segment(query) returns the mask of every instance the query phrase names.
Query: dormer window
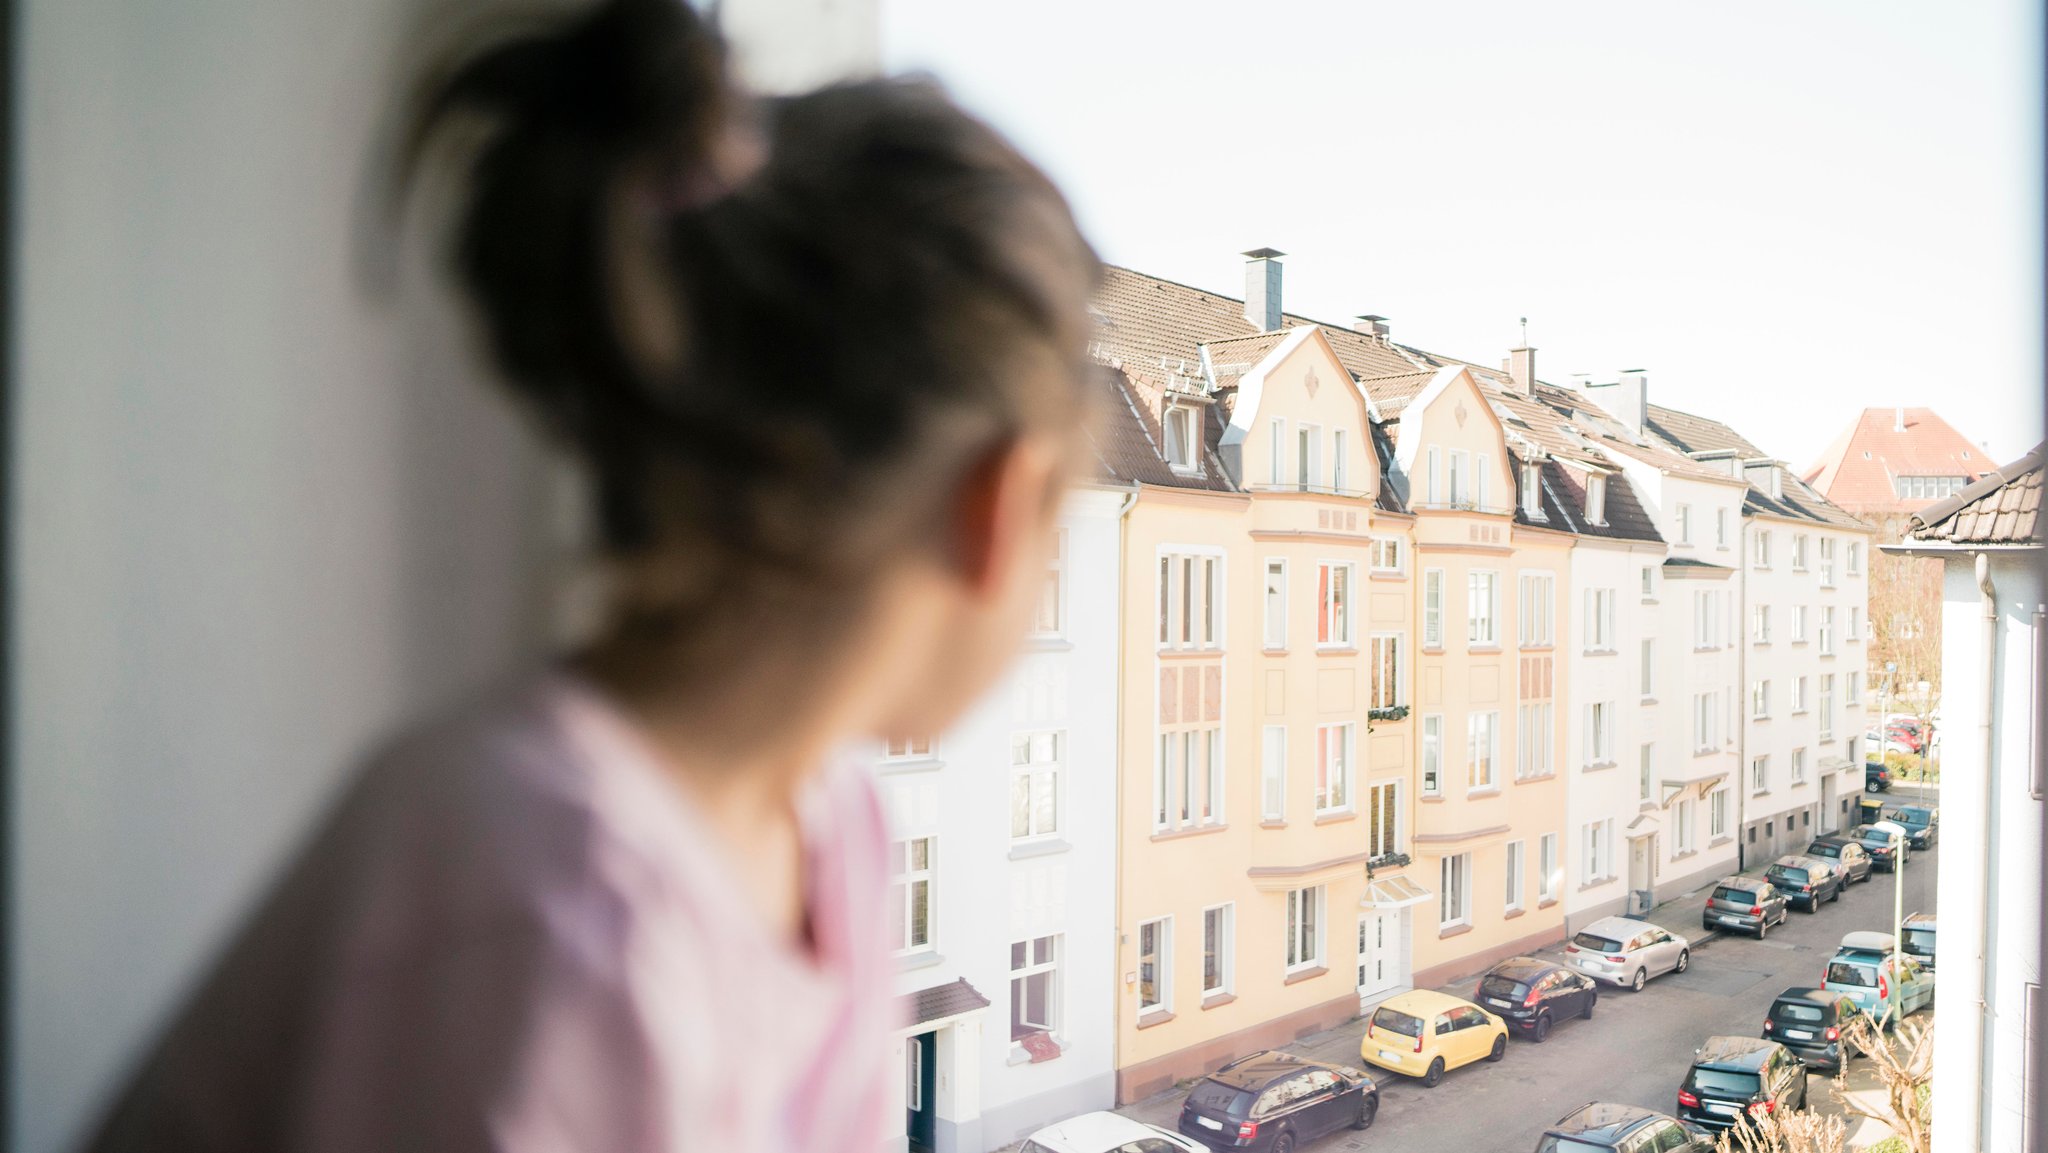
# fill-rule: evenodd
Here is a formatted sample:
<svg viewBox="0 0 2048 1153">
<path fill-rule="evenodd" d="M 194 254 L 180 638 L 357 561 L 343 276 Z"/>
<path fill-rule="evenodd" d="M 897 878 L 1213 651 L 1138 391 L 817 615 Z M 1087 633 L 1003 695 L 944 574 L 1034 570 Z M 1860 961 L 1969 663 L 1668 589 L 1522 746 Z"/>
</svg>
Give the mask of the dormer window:
<svg viewBox="0 0 2048 1153">
<path fill-rule="evenodd" d="M 1606 477 L 1597 475 L 1589 475 L 1587 479 L 1585 498 L 1585 515 L 1588 522 L 1594 525 L 1605 525 Z"/>
<path fill-rule="evenodd" d="M 1527 463 L 1522 466 L 1521 503 L 1523 512 L 1531 518 L 1540 519 L 1544 517 L 1541 505 L 1540 474 L 1540 466 L 1535 463 Z"/>
<path fill-rule="evenodd" d="M 1166 409 L 1163 418 L 1168 463 L 1174 469 L 1180 471 L 1193 471 L 1197 468 L 1195 455 L 1196 433 L 1196 414 L 1194 408 L 1183 406 L 1173 406 Z"/>
</svg>

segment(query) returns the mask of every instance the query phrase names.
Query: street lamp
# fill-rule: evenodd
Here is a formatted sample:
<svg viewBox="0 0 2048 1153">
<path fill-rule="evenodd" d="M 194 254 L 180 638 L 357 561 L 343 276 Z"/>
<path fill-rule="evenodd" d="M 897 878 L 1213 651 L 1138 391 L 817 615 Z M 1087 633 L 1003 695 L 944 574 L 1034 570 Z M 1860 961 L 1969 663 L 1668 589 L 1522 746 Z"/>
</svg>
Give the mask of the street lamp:
<svg viewBox="0 0 2048 1153">
<path fill-rule="evenodd" d="M 1898 990 L 1902 977 L 1901 943 L 1903 915 L 1903 874 L 1910 838 L 1905 838 L 1899 845 L 1894 860 L 1894 947 L 1892 957 L 1893 988 Z M 1896 662 L 1887 661 L 1885 665 L 1886 677 L 1880 699 L 1881 703 L 1878 729 L 1879 753 L 1880 762 L 1886 762 L 1885 748 L 1889 741 L 1887 710 L 1885 705 L 1896 668 Z M 1899 996 L 1895 994 L 1892 1004 L 1887 1007 L 1888 1015 L 1899 1004 Z"/>
</svg>

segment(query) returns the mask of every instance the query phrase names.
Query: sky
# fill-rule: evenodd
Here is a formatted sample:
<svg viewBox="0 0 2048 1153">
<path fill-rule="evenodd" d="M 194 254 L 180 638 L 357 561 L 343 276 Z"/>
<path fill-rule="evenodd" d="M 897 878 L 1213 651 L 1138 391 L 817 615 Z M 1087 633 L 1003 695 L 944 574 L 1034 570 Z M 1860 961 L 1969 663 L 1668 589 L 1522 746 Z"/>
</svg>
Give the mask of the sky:
<svg viewBox="0 0 2048 1153">
<path fill-rule="evenodd" d="M 1244 249 L 1282 249 L 1287 310 L 1340 325 L 1365 312 L 1387 316 L 1399 342 L 1490 365 L 1519 343 L 1523 316 L 1545 381 L 1647 370 L 1651 401 L 1728 420 L 1767 452 L 1803 470 L 1864 406 L 1929 405 L 2002 461 L 2031 449 L 2041 429 L 2040 35 L 2032 5 L 2013 0 L 1657 3 L 1128 0 L 882 0 L 884 59 L 891 71 L 927 70 L 1052 172 L 1105 260 L 1232 296 L 1242 296 Z"/>
</svg>

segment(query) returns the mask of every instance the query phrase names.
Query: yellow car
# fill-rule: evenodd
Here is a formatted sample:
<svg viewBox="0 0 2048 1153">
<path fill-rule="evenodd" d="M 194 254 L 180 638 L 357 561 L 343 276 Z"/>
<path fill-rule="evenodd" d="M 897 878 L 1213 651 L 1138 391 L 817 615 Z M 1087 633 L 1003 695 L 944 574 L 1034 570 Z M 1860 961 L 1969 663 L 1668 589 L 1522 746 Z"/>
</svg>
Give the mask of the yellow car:
<svg viewBox="0 0 2048 1153">
<path fill-rule="evenodd" d="M 1503 1019 L 1461 998 L 1429 990 L 1414 990 L 1383 1001 L 1369 1020 L 1361 1048 L 1361 1058 L 1371 1065 L 1420 1079 L 1425 1087 L 1436 1087 L 1447 1071 L 1480 1060 L 1499 1061 L 1506 1052 L 1508 1029 Z"/>
</svg>

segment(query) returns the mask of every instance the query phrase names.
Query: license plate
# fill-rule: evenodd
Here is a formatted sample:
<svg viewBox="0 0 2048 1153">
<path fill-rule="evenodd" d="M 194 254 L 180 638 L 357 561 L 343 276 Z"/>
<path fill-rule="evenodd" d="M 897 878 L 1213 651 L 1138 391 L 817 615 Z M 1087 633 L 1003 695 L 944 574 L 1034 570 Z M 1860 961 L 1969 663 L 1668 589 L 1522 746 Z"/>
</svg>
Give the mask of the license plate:
<svg viewBox="0 0 2048 1153">
<path fill-rule="evenodd" d="M 1196 1116 L 1197 1123 L 1213 1130 L 1222 1130 L 1222 1123 L 1205 1116 Z"/>
<path fill-rule="evenodd" d="M 1707 1111 L 1714 1114 L 1724 1116 L 1733 1116 L 1738 1115 L 1740 1111 L 1739 1106 L 1708 1103 L 1706 1107 Z"/>
<path fill-rule="evenodd" d="M 1738 925 L 1741 923 L 1741 919 L 1734 917 L 1722 915 L 1716 917 L 1721 924 Z"/>
<path fill-rule="evenodd" d="M 1506 999 L 1494 998 L 1489 997 L 1485 1000 L 1494 1005 L 1504 1007 L 1509 1007 L 1512 1003 Z"/>
<path fill-rule="evenodd" d="M 1803 1030 L 1796 1030 L 1788 1029 L 1785 1034 L 1788 1038 L 1804 1040 L 1812 1039 L 1814 1035 L 1811 1031 Z"/>
<path fill-rule="evenodd" d="M 1399 1063 L 1401 1059 L 1400 1055 L 1392 1051 L 1382 1049 L 1379 1054 L 1383 1059 Z"/>
</svg>

